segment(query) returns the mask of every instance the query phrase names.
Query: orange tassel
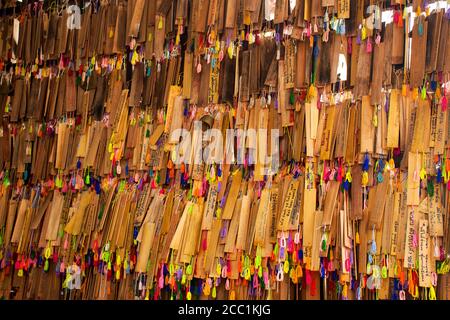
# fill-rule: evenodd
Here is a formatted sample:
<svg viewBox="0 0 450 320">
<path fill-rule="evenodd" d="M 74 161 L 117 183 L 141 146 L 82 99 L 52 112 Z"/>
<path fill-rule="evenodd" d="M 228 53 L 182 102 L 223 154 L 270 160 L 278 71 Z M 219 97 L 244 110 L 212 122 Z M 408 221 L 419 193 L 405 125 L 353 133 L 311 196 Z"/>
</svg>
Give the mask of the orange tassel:
<svg viewBox="0 0 450 320">
<path fill-rule="evenodd" d="M 171 159 L 169 159 L 167 164 L 167 168 L 169 169 L 173 169 L 173 163 Z"/>
</svg>

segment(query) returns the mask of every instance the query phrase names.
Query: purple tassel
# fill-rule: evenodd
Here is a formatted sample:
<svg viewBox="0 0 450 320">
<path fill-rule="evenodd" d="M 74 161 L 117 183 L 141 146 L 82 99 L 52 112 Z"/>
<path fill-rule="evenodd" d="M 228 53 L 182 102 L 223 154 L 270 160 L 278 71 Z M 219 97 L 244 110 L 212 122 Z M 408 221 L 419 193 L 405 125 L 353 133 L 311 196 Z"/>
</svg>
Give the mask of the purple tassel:
<svg viewBox="0 0 450 320">
<path fill-rule="evenodd" d="M 450 8 L 448 9 L 447 10 L 445 14 L 445 18 L 448 20 L 450 20 Z"/>
<path fill-rule="evenodd" d="M 361 38 L 360 31 L 359 30 L 357 34 L 356 43 L 359 45 L 361 45 Z"/>
<path fill-rule="evenodd" d="M 366 153 L 364 157 L 363 167 L 362 165 L 363 172 L 364 171 L 368 171 L 369 167 L 369 164 L 370 160 L 368 154 Z"/>
<path fill-rule="evenodd" d="M 442 183 L 442 171 L 440 167 L 438 170 L 437 168 L 437 174 L 436 179 L 437 183 Z"/>
<path fill-rule="evenodd" d="M 385 106 L 385 112 L 388 113 L 389 111 L 389 109 L 390 97 L 387 95 Z"/>
<path fill-rule="evenodd" d="M 313 50 L 313 54 L 315 58 L 316 57 L 317 58 L 319 54 L 319 50 L 318 46 L 315 46 Z"/>
<path fill-rule="evenodd" d="M 97 195 L 100 195 L 101 191 L 100 184 L 98 180 L 94 180 L 94 187 Z"/>
<path fill-rule="evenodd" d="M 349 181 L 347 180 L 346 179 L 343 183 L 343 187 L 345 191 L 349 191 L 350 185 Z"/>
</svg>

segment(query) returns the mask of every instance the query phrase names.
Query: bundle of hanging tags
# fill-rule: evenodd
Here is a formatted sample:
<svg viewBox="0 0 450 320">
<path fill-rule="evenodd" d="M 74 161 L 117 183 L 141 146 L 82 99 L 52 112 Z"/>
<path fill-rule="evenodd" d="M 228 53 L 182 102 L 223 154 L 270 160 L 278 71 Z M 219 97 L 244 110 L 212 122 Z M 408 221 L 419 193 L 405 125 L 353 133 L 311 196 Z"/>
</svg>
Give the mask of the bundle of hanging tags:
<svg viewBox="0 0 450 320">
<path fill-rule="evenodd" d="M 87 1 L 63 5 L 48 1 L 7 1 L 0 14 L 0 297 L 7 299 L 187 299 L 374 300 L 449 299 L 450 119 L 447 102 L 450 97 L 450 9 L 447 2 L 397 1 L 367 5 L 351 0 L 232 0 L 120 1 Z"/>
</svg>

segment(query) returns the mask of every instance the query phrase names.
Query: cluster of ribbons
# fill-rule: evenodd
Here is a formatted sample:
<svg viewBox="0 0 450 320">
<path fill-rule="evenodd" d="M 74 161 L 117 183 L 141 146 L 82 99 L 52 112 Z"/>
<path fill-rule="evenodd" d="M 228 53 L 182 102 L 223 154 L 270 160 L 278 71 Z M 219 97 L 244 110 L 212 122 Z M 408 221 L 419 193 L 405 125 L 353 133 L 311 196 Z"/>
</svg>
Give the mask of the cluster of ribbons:
<svg viewBox="0 0 450 320">
<path fill-rule="evenodd" d="M 354 0 L 245 0 L 127 1 L 84 1 L 81 8 L 36 2 L 16 7 L 14 13 L 0 17 L 0 167 L 0 297 L 8 299 L 438 299 L 448 299 L 450 176 L 450 119 L 447 102 L 450 97 L 450 24 L 448 3 L 415 1 L 410 5 L 401 0 L 368 6 Z M 193 162 L 194 154 L 204 155 L 205 146 L 214 162 Z M 236 135 L 236 131 L 265 133 L 253 139 L 248 135 Z M 221 133 L 222 140 L 211 139 L 211 130 Z M 190 136 L 186 142 L 179 129 Z"/>
</svg>

